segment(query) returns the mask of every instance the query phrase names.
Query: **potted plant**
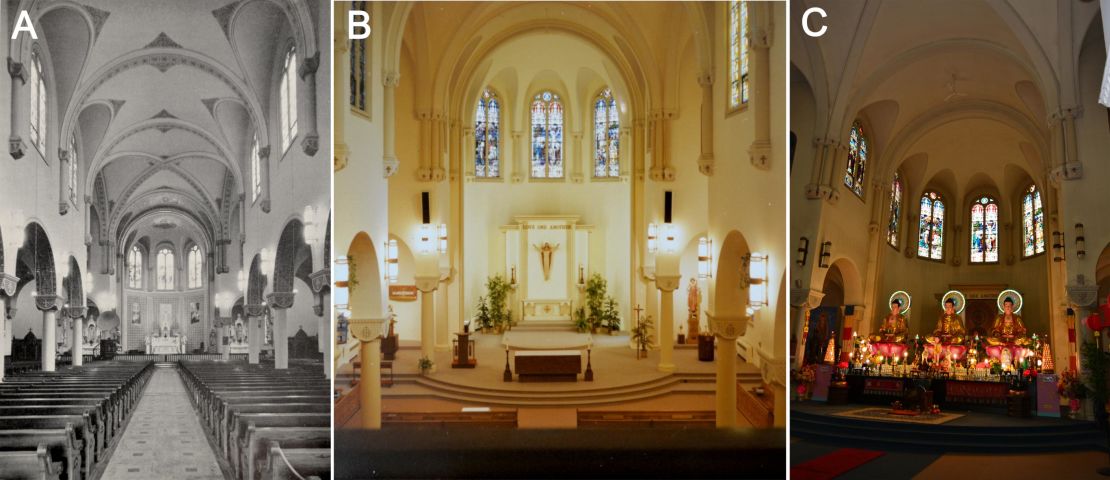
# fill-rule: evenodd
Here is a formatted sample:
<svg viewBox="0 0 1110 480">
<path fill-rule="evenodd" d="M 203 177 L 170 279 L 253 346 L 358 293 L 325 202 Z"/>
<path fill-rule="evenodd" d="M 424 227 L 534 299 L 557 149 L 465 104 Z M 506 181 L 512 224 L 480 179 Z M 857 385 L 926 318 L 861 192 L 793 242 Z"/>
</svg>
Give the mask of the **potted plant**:
<svg viewBox="0 0 1110 480">
<path fill-rule="evenodd" d="M 511 311 L 508 307 L 507 302 L 508 293 L 510 289 L 510 285 L 501 274 L 492 277 L 488 277 L 486 283 L 489 317 L 491 321 L 491 327 L 495 329 L 500 333 L 510 327 L 512 315 Z"/>
<path fill-rule="evenodd" d="M 429 371 L 433 368 L 434 364 L 427 356 L 422 356 L 418 361 L 418 366 L 422 375 L 427 375 Z"/>
<path fill-rule="evenodd" d="M 479 297 L 475 318 L 479 329 L 484 333 L 489 333 L 493 327 L 493 322 L 487 299 L 484 297 Z"/>
<path fill-rule="evenodd" d="M 590 330 L 590 326 L 589 321 L 586 314 L 586 307 L 578 307 L 574 312 L 573 316 L 576 330 L 580 333 L 583 333 Z"/>
<path fill-rule="evenodd" d="M 637 359 L 647 357 L 647 351 L 649 346 L 652 342 L 651 330 L 653 323 L 650 315 L 645 317 L 633 328 L 631 337 L 637 346 Z"/>
<path fill-rule="evenodd" d="M 610 334 L 614 335 L 620 332 L 621 326 L 621 320 L 617 303 L 613 297 L 608 297 L 604 305 L 602 316 L 602 322 L 604 327 L 607 328 Z"/>
</svg>

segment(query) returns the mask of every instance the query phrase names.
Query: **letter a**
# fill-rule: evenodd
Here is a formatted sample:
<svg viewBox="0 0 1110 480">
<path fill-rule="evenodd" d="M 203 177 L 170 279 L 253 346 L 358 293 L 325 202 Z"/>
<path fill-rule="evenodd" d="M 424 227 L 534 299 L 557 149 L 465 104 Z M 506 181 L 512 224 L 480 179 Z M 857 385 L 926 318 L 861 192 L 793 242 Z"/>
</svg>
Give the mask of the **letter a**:
<svg viewBox="0 0 1110 480">
<path fill-rule="evenodd" d="M 17 22 L 10 39 L 15 40 L 21 31 L 26 31 L 30 32 L 31 38 L 37 40 L 38 38 L 28 13 L 26 10 L 21 10 L 18 17 Z"/>
<path fill-rule="evenodd" d="M 349 39 L 363 39 L 368 38 L 370 34 L 369 15 L 367 12 L 359 10 L 351 10 L 349 17 Z M 356 28 L 360 28 L 361 32 L 356 34 Z"/>
</svg>

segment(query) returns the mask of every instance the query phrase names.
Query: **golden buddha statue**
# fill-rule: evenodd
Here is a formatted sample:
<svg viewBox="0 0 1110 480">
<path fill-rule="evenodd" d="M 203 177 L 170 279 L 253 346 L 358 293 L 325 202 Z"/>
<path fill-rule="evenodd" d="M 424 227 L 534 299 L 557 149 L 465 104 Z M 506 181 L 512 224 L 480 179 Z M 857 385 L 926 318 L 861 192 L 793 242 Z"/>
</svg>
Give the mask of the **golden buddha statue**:
<svg viewBox="0 0 1110 480">
<path fill-rule="evenodd" d="M 906 319 L 901 313 L 902 303 L 901 299 L 894 299 L 891 303 L 891 312 L 882 322 L 876 335 L 872 335 L 870 340 L 875 343 L 901 343 L 905 338 L 907 327 Z"/>
<path fill-rule="evenodd" d="M 1011 344 L 1024 346 L 1030 344 L 1030 339 L 1026 337 L 1027 331 L 1020 315 L 1014 313 L 1014 300 L 1010 297 L 1006 297 L 1003 302 L 1003 312 L 996 317 L 987 340 L 990 345 L 994 345 Z"/>
<path fill-rule="evenodd" d="M 932 336 L 926 338 L 930 343 L 935 344 L 962 344 L 965 339 L 965 330 L 962 319 L 956 312 L 956 302 L 954 298 L 949 298 L 945 301 L 944 308 L 944 312 L 941 316 L 934 331 Z"/>
</svg>

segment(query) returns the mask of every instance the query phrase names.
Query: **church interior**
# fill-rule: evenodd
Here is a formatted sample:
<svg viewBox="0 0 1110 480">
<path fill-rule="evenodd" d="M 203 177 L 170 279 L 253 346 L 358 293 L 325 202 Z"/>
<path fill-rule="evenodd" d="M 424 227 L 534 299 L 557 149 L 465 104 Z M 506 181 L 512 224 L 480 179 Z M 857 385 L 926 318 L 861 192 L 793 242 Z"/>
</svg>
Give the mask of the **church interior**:
<svg viewBox="0 0 1110 480">
<path fill-rule="evenodd" d="M 197 2 L 93 0 L 45 2 L 4 2 L 0 15 L 9 30 L 0 39 L 9 72 L 0 79 L 4 109 L 0 129 L 9 135 L 8 151 L 0 157 L 0 352 L 0 478 L 297 478 L 330 474 L 330 306 L 330 157 L 329 2 L 314 0 L 206 0 Z"/>
<path fill-rule="evenodd" d="M 800 18 L 808 8 L 822 7 L 828 17 L 813 16 L 808 28 L 827 27 L 825 34 L 814 39 L 799 28 L 791 32 L 790 70 L 791 206 L 790 366 L 791 370 L 791 473 L 797 479 L 823 470 L 828 478 L 935 478 L 993 476 L 1027 478 L 1030 471 L 1051 472 L 1071 478 L 1089 478 L 1106 465 L 1105 409 L 1106 385 L 1101 321 L 1110 320 L 1110 224 L 1101 208 L 1110 205 L 1110 164 L 1103 160 L 1110 147 L 1104 76 L 1107 37 L 1099 2 L 1027 1 L 839 2 L 808 0 L 791 2 L 791 18 Z"/>
<path fill-rule="evenodd" d="M 338 475 L 357 476 L 369 471 L 418 476 L 463 475 L 477 464 L 482 475 L 541 474 L 558 457 L 589 459 L 638 444 L 659 456 L 643 463 L 623 454 L 617 472 L 655 476 L 679 448 L 695 465 L 725 474 L 780 475 L 785 454 L 786 388 L 786 152 L 786 3 L 734 2 L 519 2 L 342 2 L 335 4 L 334 145 L 335 232 L 334 289 L 338 329 L 334 346 Z M 701 462 L 717 445 L 746 452 Z M 369 36 L 350 38 L 355 24 L 369 26 Z M 426 461 L 405 462 L 418 449 Z M 514 462 L 494 460 L 512 449 Z"/>
</svg>

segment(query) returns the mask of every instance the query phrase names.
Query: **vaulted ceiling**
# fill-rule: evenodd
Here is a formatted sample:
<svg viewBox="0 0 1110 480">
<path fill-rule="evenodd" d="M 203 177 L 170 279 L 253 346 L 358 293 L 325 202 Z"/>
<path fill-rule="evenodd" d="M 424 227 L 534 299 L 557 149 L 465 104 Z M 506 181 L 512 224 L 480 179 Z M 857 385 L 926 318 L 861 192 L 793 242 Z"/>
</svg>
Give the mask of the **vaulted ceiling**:
<svg viewBox="0 0 1110 480">
<path fill-rule="evenodd" d="M 56 127 L 66 139 L 72 131 L 78 139 L 81 190 L 91 202 L 98 225 L 88 229 L 102 242 L 123 243 L 123 235 L 137 228 L 152 228 L 158 221 L 177 216 L 179 225 L 189 225 L 199 243 L 228 237 L 233 209 L 226 202 L 237 203 L 250 184 L 249 150 L 256 131 L 262 145 L 268 144 L 267 121 L 276 74 L 274 70 L 292 31 L 286 12 L 296 0 L 151 0 L 139 4 L 114 0 L 80 0 L 77 4 L 56 2 L 39 6 L 36 13 L 50 58 L 49 70 L 56 89 Z"/>
</svg>

